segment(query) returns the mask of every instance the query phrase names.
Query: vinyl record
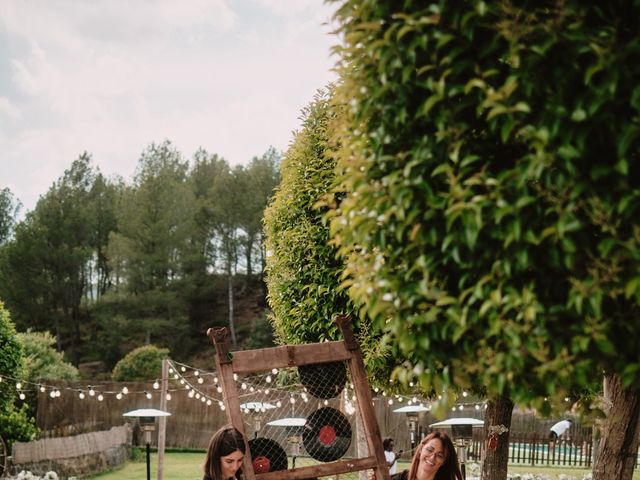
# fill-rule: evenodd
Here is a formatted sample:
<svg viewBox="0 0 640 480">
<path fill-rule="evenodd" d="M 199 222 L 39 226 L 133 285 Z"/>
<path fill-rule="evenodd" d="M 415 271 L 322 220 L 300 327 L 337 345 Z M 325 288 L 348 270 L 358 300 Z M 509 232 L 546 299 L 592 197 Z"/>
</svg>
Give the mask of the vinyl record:
<svg viewBox="0 0 640 480">
<path fill-rule="evenodd" d="M 349 447 L 351 440 L 352 432 L 350 424 L 347 418 L 339 411 L 330 407 L 323 407 L 312 413 L 308 418 L 303 431 L 303 443 L 308 454 L 313 458 L 319 461 L 326 462 L 337 460 L 345 454 Z"/>
<path fill-rule="evenodd" d="M 285 451 L 275 440 L 259 437 L 248 441 L 251 454 L 251 458 L 253 467 L 255 474 L 265 473 L 282 470 L 286 470 L 288 466 L 287 456 Z"/>
<path fill-rule="evenodd" d="M 298 373 L 302 384 L 310 394 L 317 398 L 327 399 L 336 397 L 342 392 L 347 380 L 346 368 L 344 362 L 336 362 L 317 364 L 304 365 L 298 367 Z"/>
</svg>

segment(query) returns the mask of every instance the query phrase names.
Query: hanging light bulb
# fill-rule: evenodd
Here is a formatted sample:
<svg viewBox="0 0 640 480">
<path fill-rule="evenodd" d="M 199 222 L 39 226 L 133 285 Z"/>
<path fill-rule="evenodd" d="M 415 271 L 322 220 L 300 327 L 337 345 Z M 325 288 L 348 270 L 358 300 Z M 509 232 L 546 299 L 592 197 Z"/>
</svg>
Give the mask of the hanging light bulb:
<svg viewBox="0 0 640 480">
<path fill-rule="evenodd" d="M 272 378 L 271 375 L 267 375 L 267 378 L 266 376 L 265 380 L 267 383 L 271 383 L 272 382 Z"/>
<path fill-rule="evenodd" d="M 196 399 L 200 399 L 201 397 L 200 393 L 196 393 L 195 396 Z"/>
<path fill-rule="evenodd" d="M 279 399 L 276 403 L 276 405 L 278 408 L 282 406 L 282 404 L 280 400 Z"/>
<path fill-rule="evenodd" d="M 153 384 L 153 388 L 157 390 L 158 388 L 159 390 L 160 385 L 157 379 Z"/>
<path fill-rule="evenodd" d="M 195 369 L 194 374 L 196 377 L 200 375 L 200 373 L 197 369 L 196 371 Z"/>
<path fill-rule="evenodd" d="M 120 392 L 116 394 L 116 398 L 117 400 L 121 400 L 123 396 L 122 393 L 121 394 Z"/>
<path fill-rule="evenodd" d="M 186 368 L 183 366 L 182 365 L 181 370 L 182 372 L 186 372 Z"/>
<path fill-rule="evenodd" d="M 234 382 L 235 381 L 239 380 L 238 379 L 238 376 L 235 372 L 233 375 Z"/>
<path fill-rule="evenodd" d="M 169 368 L 169 374 L 173 374 L 174 371 L 173 368 Z"/>
<path fill-rule="evenodd" d="M 40 392 L 44 393 L 46 390 L 44 386 L 40 386 Z"/>
<path fill-rule="evenodd" d="M 245 384 L 244 381 L 241 385 L 241 389 L 244 390 L 248 389 L 247 388 L 246 382 Z"/>
<path fill-rule="evenodd" d="M 152 398 L 152 394 L 148 392 L 145 392 L 145 394 L 146 398 L 150 400 Z"/>
<path fill-rule="evenodd" d="M 204 383 L 204 379 L 202 377 L 198 377 L 197 381 L 199 384 L 203 384 Z"/>
<path fill-rule="evenodd" d="M 15 385 L 16 389 L 19 390 L 22 388 L 22 384 L 21 382 L 17 382 Z"/>
<path fill-rule="evenodd" d="M 206 400 L 206 399 L 204 396 L 200 398 L 200 399 L 203 404 Z"/>
<path fill-rule="evenodd" d="M 125 395 L 127 395 L 129 392 L 128 388 L 126 387 L 128 386 L 124 386 L 122 389 L 122 393 Z"/>
<path fill-rule="evenodd" d="M 172 398 L 170 393 L 167 393 L 166 396 L 166 400 L 168 401 L 172 400 L 170 399 Z"/>
<path fill-rule="evenodd" d="M 193 390 L 190 390 L 188 393 L 188 397 L 191 398 L 193 398 L 195 394 Z"/>
<path fill-rule="evenodd" d="M 273 368 L 271 371 L 274 375 L 278 373 L 278 369 L 277 368 Z"/>
<path fill-rule="evenodd" d="M 25 400 L 26 396 L 22 391 L 19 395 L 20 400 Z"/>
<path fill-rule="evenodd" d="M 212 405 L 212 401 L 209 399 L 208 398 L 206 402 L 207 406 L 211 406 Z"/>
<path fill-rule="evenodd" d="M 55 398 L 56 397 L 55 390 L 51 390 L 49 394 L 49 395 L 51 398 Z"/>
<path fill-rule="evenodd" d="M 80 391 L 78 395 L 80 397 L 78 398 L 82 400 L 86 397 L 85 396 L 84 392 Z"/>
<path fill-rule="evenodd" d="M 89 392 L 88 390 L 89 396 L 95 396 L 95 392 L 92 387 L 93 386 L 89 386 Z"/>
<path fill-rule="evenodd" d="M 102 402 L 104 400 L 104 396 L 101 394 L 99 394 L 97 398 L 98 401 Z"/>
<path fill-rule="evenodd" d="M 222 392 L 222 388 L 218 386 L 216 389 L 217 392 L 220 393 Z"/>
</svg>

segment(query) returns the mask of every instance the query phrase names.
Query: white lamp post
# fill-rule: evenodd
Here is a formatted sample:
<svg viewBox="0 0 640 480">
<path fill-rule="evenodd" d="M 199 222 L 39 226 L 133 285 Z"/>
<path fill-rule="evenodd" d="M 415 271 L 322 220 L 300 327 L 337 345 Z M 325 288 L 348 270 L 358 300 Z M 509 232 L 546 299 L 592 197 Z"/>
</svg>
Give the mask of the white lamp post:
<svg viewBox="0 0 640 480">
<path fill-rule="evenodd" d="M 146 453 L 147 480 L 150 480 L 150 453 L 151 433 L 155 428 L 155 421 L 156 417 L 165 417 L 171 415 L 169 412 L 155 409 L 138 409 L 124 413 L 123 416 L 128 417 L 138 417 L 142 431 L 145 433 Z"/>
</svg>

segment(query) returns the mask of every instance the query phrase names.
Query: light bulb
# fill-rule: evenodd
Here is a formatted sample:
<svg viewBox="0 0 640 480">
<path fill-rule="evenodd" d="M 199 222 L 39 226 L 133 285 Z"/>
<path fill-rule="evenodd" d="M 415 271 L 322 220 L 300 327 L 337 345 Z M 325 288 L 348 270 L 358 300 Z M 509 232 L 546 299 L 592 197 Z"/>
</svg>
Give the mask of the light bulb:
<svg viewBox="0 0 640 480">
<path fill-rule="evenodd" d="M 153 384 L 153 388 L 157 390 L 157 388 L 158 390 L 160 386 L 158 381 L 156 380 Z"/>
</svg>

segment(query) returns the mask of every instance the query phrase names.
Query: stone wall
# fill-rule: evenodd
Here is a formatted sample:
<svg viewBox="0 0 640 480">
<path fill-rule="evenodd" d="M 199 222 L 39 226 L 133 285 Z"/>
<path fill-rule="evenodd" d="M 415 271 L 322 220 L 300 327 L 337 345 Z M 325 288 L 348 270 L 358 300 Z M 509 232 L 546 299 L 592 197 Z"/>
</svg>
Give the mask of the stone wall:
<svg viewBox="0 0 640 480">
<path fill-rule="evenodd" d="M 12 451 L 11 471 L 17 473 L 23 470 L 28 470 L 37 475 L 43 475 L 48 471 L 55 471 L 61 480 L 71 477 L 89 475 L 116 468 L 124 464 L 131 457 L 131 446 L 132 434 L 130 425 L 126 424 L 118 427 L 114 427 L 107 431 L 93 432 L 69 437 L 44 439 L 31 442 L 17 442 L 13 444 Z"/>
</svg>

